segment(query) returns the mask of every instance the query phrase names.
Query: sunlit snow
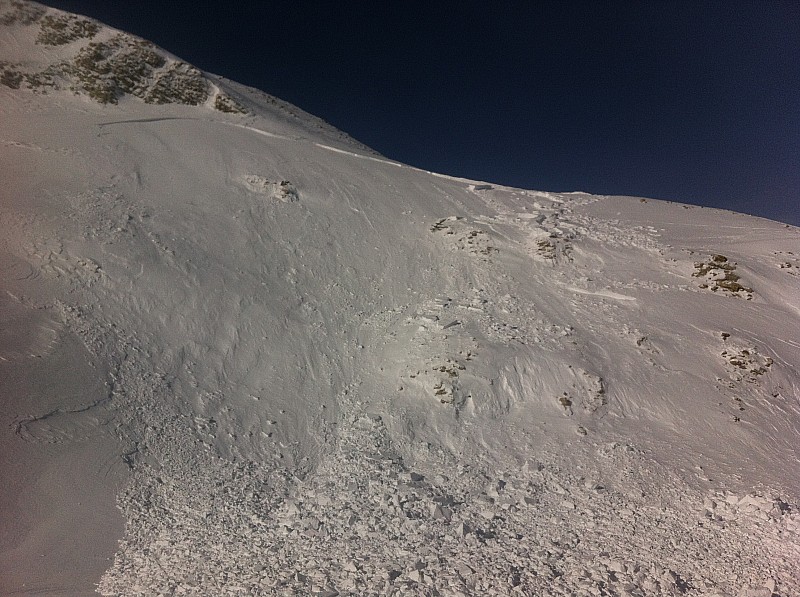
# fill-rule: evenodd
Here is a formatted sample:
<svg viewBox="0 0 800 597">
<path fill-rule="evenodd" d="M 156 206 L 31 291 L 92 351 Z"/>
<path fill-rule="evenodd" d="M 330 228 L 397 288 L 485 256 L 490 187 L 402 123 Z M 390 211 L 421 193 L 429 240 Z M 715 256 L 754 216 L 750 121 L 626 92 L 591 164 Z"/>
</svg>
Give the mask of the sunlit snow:
<svg viewBox="0 0 800 597">
<path fill-rule="evenodd" d="M 264 94 L 197 70 L 138 40 L 37 5 L 0 1 L 0 400 L 0 531 L 0 593 L 28 595 L 265 595 L 419 595 L 800 596 L 800 229 L 739 214 L 646 199 L 538 192 L 442 176 L 386 160 L 311 115 Z M 134 51 L 154 64 L 126 88 L 102 68 Z M 80 72 L 74 60 L 93 43 L 105 53 Z"/>
</svg>

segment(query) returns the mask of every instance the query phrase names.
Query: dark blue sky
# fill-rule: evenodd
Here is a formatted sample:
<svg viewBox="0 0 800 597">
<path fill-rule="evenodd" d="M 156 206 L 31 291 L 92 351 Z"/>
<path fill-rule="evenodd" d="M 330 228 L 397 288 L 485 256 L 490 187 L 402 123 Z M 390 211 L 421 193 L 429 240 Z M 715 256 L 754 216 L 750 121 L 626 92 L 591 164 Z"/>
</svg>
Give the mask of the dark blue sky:
<svg viewBox="0 0 800 597">
<path fill-rule="evenodd" d="M 800 225 L 800 1 L 556 2 L 450 2 L 372 1 L 212 2 L 176 0 L 47 0 L 49 5 L 88 15 L 151 40 L 201 68 L 264 90 L 319 116 L 391 158 L 433 171 L 540 190 L 639 195 L 732 209 Z"/>
</svg>

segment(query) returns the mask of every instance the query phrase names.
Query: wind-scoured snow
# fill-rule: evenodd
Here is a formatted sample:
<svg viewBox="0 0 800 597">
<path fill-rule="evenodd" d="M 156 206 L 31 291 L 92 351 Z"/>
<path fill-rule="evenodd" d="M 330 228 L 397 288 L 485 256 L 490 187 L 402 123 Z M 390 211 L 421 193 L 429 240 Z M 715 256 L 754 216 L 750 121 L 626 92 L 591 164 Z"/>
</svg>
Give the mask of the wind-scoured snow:
<svg viewBox="0 0 800 597">
<path fill-rule="evenodd" d="M 793 597 L 800 588 L 800 229 L 744 215 L 646 199 L 537 192 L 437 175 L 387 160 L 291 105 L 192 68 L 152 45 L 85 19 L 22 1 L 0 1 L 0 322 L 0 473 L 0 593 L 30 595 L 266 595 L 496 595 Z M 132 84 L 108 75 L 144 47 L 153 66 Z M 71 66 L 88 44 L 111 41 L 92 76 Z"/>
</svg>

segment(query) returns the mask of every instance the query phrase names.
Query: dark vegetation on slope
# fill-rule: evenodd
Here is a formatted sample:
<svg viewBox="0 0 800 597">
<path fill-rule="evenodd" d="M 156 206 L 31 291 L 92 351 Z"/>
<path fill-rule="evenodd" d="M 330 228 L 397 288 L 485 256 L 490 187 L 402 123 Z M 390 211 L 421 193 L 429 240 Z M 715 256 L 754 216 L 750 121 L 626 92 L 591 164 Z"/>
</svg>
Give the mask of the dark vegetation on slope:
<svg viewBox="0 0 800 597">
<path fill-rule="evenodd" d="M 79 47 L 70 59 L 60 61 L 38 71 L 28 71 L 20 65 L 0 60 L 0 84 L 13 89 L 24 87 L 38 93 L 47 93 L 48 89 L 57 90 L 67 89 L 81 95 L 85 95 L 102 104 L 115 104 L 126 95 L 135 96 L 150 104 L 170 104 L 199 105 L 207 102 L 213 92 L 210 83 L 200 70 L 182 61 L 166 59 L 152 43 L 121 33 L 103 41 L 94 41 Z M 0 16 L 0 25 L 40 26 L 35 43 L 45 46 L 56 47 L 94 39 L 102 30 L 97 22 L 66 14 L 48 14 L 44 9 L 13 0 L 8 11 Z M 244 114 L 248 111 L 228 95 L 216 93 L 212 107 L 223 112 Z"/>
</svg>

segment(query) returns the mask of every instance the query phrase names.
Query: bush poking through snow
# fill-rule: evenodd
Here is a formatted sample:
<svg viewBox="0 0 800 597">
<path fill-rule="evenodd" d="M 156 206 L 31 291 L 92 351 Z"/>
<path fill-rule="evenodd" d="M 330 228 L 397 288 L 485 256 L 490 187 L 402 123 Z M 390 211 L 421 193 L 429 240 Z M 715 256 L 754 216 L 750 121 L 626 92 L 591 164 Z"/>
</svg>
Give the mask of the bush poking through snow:
<svg viewBox="0 0 800 597">
<path fill-rule="evenodd" d="M 35 92 L 46 93 L 47 89 L 68 89 L 76 93 L 85 95 L 102 104 L 117 104 L 119 99 L 127 93 L 152 104 L 168 104 L 201 105 L 209 98 L 210 85 L 201 71 L 182 61 L 170 62 L 156 50 L 154 45 L 125 34 L 119 34 L 106 41 L 89 43 L 79 49 L 72 59 L 51 65 L 38 72 L 25 72 L 17 65 L 0 62 L 0 83 L 15 90 L 23 85 Z M 94 37 L 100 27 L 96 23 L 71 16 L 48 16 L 41 19 L 41 29 L 36 43 L 47 45 L 62 45 L 78 39 Z M 244 109 L 231 99 L 218 97 L 215 106 L 218 110 L 245 113 Z"/>
<path fill-rule="evenodd" d="M 94 37 L 100 29 L 97 23 L 84 19 L 80 19 L 73 15 L 48 15 L 40 20 L 40 30 L 36 40 L 39 44 L 52 46 L 63 45 L 79 39 Z"/>
<path fill-rule="evenodd" d="M 220 93 L 214 98 L 214 108 L 218 111 L 225 113 L 240 114 L 247 114 L 247 110 L 232 98 L 224 94 Z"/>
<path fill-rule="evenodd" d="M 78 52 L 71 64 L 65 65 L 65 73 L 76 79 L 72 90 L 85 93 L 98 102 L 116 104 L 119 97 L 126 93 L 144 98 L 149 86 L 149 81 L 155 70 L 164 66 L 166 60 L 155 51 L 151 44 L 139 41 L 121 34 L 106 42 L 89 44 Z"/>
<path fill-rule="evenodd" d="M 0 15 L 0 25 L 15 25 L 17 24 L 25 26 L 30 25 L 38 21 L 46 12 L 44 8 L 27 4 L 17 0 L 13 0 L 9 3 L 11 10 Z"/>
<path fill-rule="evenodd" d="M 198 105 L 206 101 L 208 97 L 208 83 L 199 70 L 185 62 L 176 62 L 168 67 L 166 71 L 158 74 L 155 82 L 144 95 L 145 103 L 161 104 L 176 103 L 188 105 Z"/>
<path fill-rule="evenodd" d="M 12 89 L 18 89 L 24 77 L 22 73 L 14 68 L 9 62 L 0 61 L 0 84 L 1 84 Z"/>
</svg>

